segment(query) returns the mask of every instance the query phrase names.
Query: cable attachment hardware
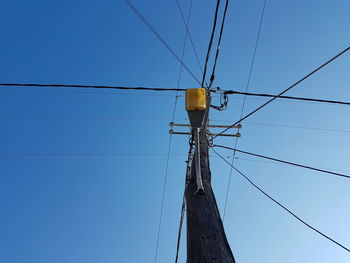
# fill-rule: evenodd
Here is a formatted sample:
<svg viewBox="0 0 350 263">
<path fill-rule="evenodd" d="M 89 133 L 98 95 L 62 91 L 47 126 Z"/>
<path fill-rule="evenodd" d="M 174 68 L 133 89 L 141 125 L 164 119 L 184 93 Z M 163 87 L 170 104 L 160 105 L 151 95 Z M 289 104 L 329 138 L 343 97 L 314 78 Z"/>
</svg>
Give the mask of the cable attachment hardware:
<svg viewBox="0 0 350 263">
<path fill-rule="evenodd" d="M 227 109 L 228 101 L 228 93 L 225 91 L 220 91 L 222 90 L 218 87 L 217 86 L 217 91 L 221 93 L 220 98 L 220 106 L 210 105 L 210 107 L 215 109 L 219 111 L 222 111 Z"/>
<path fill-rule="evenodd" d="M 200 153 L 200 137 L 199 128 L 194 128 L 195 149 L 195 162 L 196 168 L 195 166 L 196 174 L 196 181 L 197 187 L 196 194 L 204 194 L 204 188 L 201 173 Z"/>
</svg>

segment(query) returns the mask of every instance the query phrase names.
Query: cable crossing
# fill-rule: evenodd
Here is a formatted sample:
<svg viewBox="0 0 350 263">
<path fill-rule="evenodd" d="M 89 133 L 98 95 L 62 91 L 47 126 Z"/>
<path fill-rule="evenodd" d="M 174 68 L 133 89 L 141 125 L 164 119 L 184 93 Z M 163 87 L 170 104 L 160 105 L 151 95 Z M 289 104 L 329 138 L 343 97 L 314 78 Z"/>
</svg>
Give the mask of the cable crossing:
<svg viewBox="0 0 350 263">
<path fill-rule="evenodd" d="M 199 59 L 199 57 L 190 32 L 189 29 L 189 22 L 188 20 L 186 24 L 186 21 L 183 14 L 181 7 L 178 0 L 176 0 L 176 3 L 178 7 L 179 12 L 186 29 L 189 40 L 190 38 L 191 45 L 195 55 L 197 62 L 197 63 L 202 74 L 203 74 L 203 69 Z M 192 0 L 190 3 L 191 9 L 192 7 Z M 189 21 L 190 16 L 189 15 L 188 19 Z"/>
<path fill-rule="evenodd" d="M 73 88 L 102 89 L 125 90 L 153 91 L 158 92 L 167 91 L 184 92 L 187 90 L 184 88 L 179 88 L 179 86 L 176 88 L 166 88 L 140 87 L 142 86 L 134 87 L 119 86 L 97 85 L 90 85 L 68 84 L 51 84 L 29 83 L 0 83 L 0 87 L 39 87 L 46 88 L 44 87 L 61 88 Z M 333 100 L 301 97 L 288 96 L 267 94 L 261 93 L 256 93 L 242 92 L 231 90 L 221 90 L 217 91 L 213 89 L 209 91 L 213 93 L 220 92 L 225 95 L 243 95 L 248 96 L 267 97 L 271 97 L 275 99 L 283 99 L 304 101 L 313 102 L 327 103 L 331 104 L 350 105 L 350 102 Z M 145 94 L 136 94 L 141 96 L 145 96 Z M 127 94 L 130 95 L 136 95 L 134 94 Z"/>
<path fill-rule="evenodd" d="M 140 12 L 129 0 L 124 0 L 124 1 L 130 8 L 141 20 L 149 29 L 160 41 L 168 50 L 178 62 L 182 65 L 195 81 L 199 84 L 201 84 L 200 80 L 195 76 L 195 75 L 189 68 L 180 58 L 176 53 L 163 38 L 155 29 L 150 23 Z"/>
<path fill-rule="evenodd" d="M 313 167 L 296 163 L 294 162 L 287 161 L 263 155 L 253 153 L 237 149 L 225 146 L 219 145 L 213 145 L 210 147 L 217 147 L 226 149 L 253 156 L 270 160 L 294 166 L 312 170 L 320 172 L 329 174 L 346 178 L 350 179 L 350 176 L 348 175 L 343 174 L 330 171 L 323 169 Z"/>
<path fill-rule="evenodd" d="M 310 77 L 329 64 L 350 50 L 350 46 L 343 50 L 333 57 L 328 60 L 324 63 L 303 77 L 287 88 L 281 92 L 277 95 L 276 95 L 271 99 L 255 109 L 248 114 L 241 118 L 233 124 L 230 126 L 232 127 L 238 124 L 242 121 L 254 114 L 272 102 L 280 96 L 292 89 Z M 213 139 L 217 137 L 219 135 L 225 132 L 231 128 L 226 128 L 216 136 L 213 137 Z"/>
<path fill-rule="evenodd" d="M 164 204 L 166 189 L 168 175 L 168 171 L 170 160 L 170 156 L 171 148 L 172 144 L 173 134 L 169 134 L 168 154 L 166 162 L 166 169 L 164 181 L 162 197 L 160 215 L 157 237 L 155 256 L 155 258 L 154 262 L 156 263 L 157 262 L 157 258 L 159 247 L 160 236 L 162 219 L 163 213 Z M 180 85 L 182 74 L 184 55 L 185 57 L 185 51 L 186 47 L 187 39 L 189 35 L 189 31 L 185 30 L 185 34 L 182 51 L 181 61 L 179 70 L 179 74 L 177 82 L 177 89 L 175 98 L 174 105 L 171 122 L 174 122 L 175 118 L 178 100 L 178 94 L 180 90 Z M 185 25 L 186 29 L 188 29 L 188 27 L 191 15 L 192 7 L 192 0 L 190 2 L 190 4 L 188 13 L 187 24 L 185 21 Z M 180 223 L 179 235 L 181 235 L 182 222 L 181 218 Z M 178 239 L 178 246 L 180 245 L 180 241 Z M 183 201 L 183 205 L 182 205 L 184 208 L 184 199 Z M 180 11 L 181 9 L 179 5 Z M 182 214 L 184 213 L 183 211 Z M 180 236 L 179 239 L 181 238 Z"/>
<path fill-rule="evenodd" d="M 269 199 L 272 201 L 292 216 L 300 222 L 315 232 L 322 236 L 336 245 L 350 253 L 350 249 L 339 242 L 335 240 L 329 236 L 325 234 L 308 223 L 304 220 L 302 219 L 289 209 L 281 203 L 268 194 L 257 185 L 248 177 L 235 167 L 216 151 L 212 148 L 209 148 L 214 151 L 215 154 L 223 160 L 229 165 L 246 180 L 255 188 Z"/>
</svg>

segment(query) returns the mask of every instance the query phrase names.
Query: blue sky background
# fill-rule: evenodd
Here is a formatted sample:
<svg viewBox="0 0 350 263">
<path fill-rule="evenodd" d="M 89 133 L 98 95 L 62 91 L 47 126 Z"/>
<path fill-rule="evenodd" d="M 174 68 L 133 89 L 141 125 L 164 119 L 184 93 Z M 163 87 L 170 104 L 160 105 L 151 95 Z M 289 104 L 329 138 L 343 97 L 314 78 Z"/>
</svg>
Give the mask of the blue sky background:
<svg viewBox="0 0 350 263">
<path fill-rule="evenodd" d="M 168 131 L 175 98 L 175 93 L 164 93 L 62 88 L 2 88 L 0 95 L 0 261 L 5 263 L 154 262 L 160 205 L 169 137 Z M 72 84 L 163 87 L 176 87 L 179 73 L 179 64 L 141 22 L 123 1 L 103 1 L 79 0 L 44 1 L 2 0 L 0 12 L 0 82 Z M 251 92 L 278 93 L 350 44 L 349 19 L 350 2 L 345 0 L 325 1 L 268 1 L 250 87 Z M 349 107 L 278 100 L 246 120 L 238 145 L 240 149 L 350 174 L 349 159 Z M 237 262 L 330 262 L 345 263 L 350 261 L 350 254 L 336 246 L 298 222 L 250 186 L 238 174 L 233 173 L 225 224 L 226 232 Z M 350 248 L 349 180 L 273 163 L 238 154 L 235 163 L 238 168 L 274 197 L 311 224 Z M 230 4 L 218 66 L 215 85 L 225 89 L 244 90 L 246 86 L 263 0 L 235 1 Z M 174 258 L 184 179 L 186 153 L 188 149 L 187 137 L 175 136 L 173 140 L 157 262 L 172 262 Z M 287 94 L 291 95 L 350 101 L 350 55 L 346 54 Z M 177 53 L 181 54 L 185 31 L 175 1 L 148 0 L 133 2 Z M 207 48 L 215 2 L 194 0 L 189 29 L 203 64 Z M 212 155 L 211 162 L 214 188 L 220 210 L 223 210 L 230 169 L 223 161 Z M 225 113 L 212 111 L 212 123 L 232 123 L 238 119 L 243 97 L 233 96 Z M 186 46 L 185 62 L 197 76 L 201 75 L 191 47 Z M 182 95 L 176 113 L 176 122 L 186 122 Z M 181 88 L 198 87 L 189 74 L 183 73 Z M 246 113 L 264 102 L 262 98 L 247 98 Z M 235 139 L 219 138 L 216 143 L 233 147 Z M 187 15 L 190 1 L 181 0 L 180 4 Z M 185 246 L 181 246 L 181 262 L 185 262 Z M 228 158 L 231 152 L 219 150 Z"/>
</svg>

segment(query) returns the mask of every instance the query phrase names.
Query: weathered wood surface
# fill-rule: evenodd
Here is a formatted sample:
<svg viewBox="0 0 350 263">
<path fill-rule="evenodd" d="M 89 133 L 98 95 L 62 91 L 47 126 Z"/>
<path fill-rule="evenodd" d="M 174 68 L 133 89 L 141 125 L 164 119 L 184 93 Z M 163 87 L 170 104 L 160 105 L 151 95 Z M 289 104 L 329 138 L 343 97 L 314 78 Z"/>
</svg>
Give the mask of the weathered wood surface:
<svg viewBox="0 0 350 263">
<path fill-rule="evenodd" d="M 187 263 L 236 263 L 225 234 L 223 224 L 219 212 L 214 194 L 211 187 L 211 174 L 208 155 L 208 148 L 205 144 L 201 144 L 201 168 L 205 194 L 195 194 L 196 190 L 196 177 L 195 160 L 193 161 L 192 166 L 191 177 L 186 190 L 185 197 L 186 195 L 187 231 Z"/>
</svg>

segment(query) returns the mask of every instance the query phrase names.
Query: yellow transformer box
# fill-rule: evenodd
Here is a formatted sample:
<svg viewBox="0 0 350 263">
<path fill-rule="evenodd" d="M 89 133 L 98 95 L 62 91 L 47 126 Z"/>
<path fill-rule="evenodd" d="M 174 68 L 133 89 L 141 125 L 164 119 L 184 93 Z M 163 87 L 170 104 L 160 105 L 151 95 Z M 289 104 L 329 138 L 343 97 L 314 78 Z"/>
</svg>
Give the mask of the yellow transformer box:
<svg viewBox="0 0 350 263">
<path fill-rule="evenodd" d="M 194 88 L 190 89 L 187 89 L 186 92 L 186 111 L 202 111 L 206 110 L 207 106 L 207 100 L 206 89 L 204 88 Z"/>
</svg>

